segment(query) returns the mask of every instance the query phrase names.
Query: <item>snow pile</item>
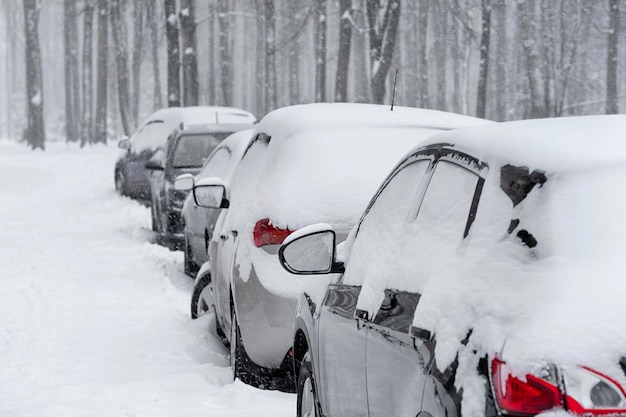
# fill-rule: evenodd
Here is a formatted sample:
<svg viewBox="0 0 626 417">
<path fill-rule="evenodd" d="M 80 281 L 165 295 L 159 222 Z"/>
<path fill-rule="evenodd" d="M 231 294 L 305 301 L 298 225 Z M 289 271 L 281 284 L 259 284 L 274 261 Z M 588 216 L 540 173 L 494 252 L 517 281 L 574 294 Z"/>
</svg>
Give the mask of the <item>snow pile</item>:
<svg viewBox="0 0 626 417">
<path fill-rule="evenodd" d="M 229 123 L 238 124 L 253 123 L 257 120 L 251 113 L 237 108 L 210 106 L 197 106 L 193 107 L 174 107 L 161 109 L 151 115 L 134 134 L 130 138 L 133 152 L 138 153 L 145 149 L 155 149 L 165 144 L 168 136 L 174 129 L 182 123 L 186 125 L 211 124 L 214 123 Z"/>
<path fill-rule="evenodd" d="M 256 416 L 267 415 L 292 416 L 296 396 L 274 392 L 264 392 L 232 381 L 227 352 L 207 328 L 213 317 L 208 315 L 197 321 L 190 321 L 188 310 L 193 282 L 182 273 L 182 253 L 170 251 L 150 242 L 149 209 L 115 193 L 110 174 L 117 152 L 114 146 L 99 146 L 82 149 L 62 143 L 47 143 L 45 152 L 34 152 L 17 143 L 0 140 L 0 271 L 0 416 L 96 417 L 145 416 Z"/>
</svg>

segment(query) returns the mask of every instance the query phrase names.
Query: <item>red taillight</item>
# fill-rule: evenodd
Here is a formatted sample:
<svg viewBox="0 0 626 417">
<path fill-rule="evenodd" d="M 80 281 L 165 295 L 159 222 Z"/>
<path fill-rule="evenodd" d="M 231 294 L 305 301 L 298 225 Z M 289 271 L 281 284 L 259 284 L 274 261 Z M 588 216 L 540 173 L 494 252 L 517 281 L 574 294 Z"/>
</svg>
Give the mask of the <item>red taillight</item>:
<svg viewBox="0 0 626 417">
<path fill-rule="evenodd" d="M 513 376 L 504 362 L 495 357 L 492 362 L 492 382 L 498 406 L 507 414 L 519 416 L 525 416 L 534 415 L 550 409 L 562 406 L 562 397 L 558 387 L 540 378 L 529 374 L 525 376 L 525 381 Z"/>
<path fill-rule="evenodd" d="M 259 220 L 255 225 L 253 232 L 253 239 L 256 246 L 259 247 L 266 245 L 278 244 L 282 244 L 286 237 L 290 235 L 292 231 L 288 229 L 281 229 L 276 227 L 271 224 L 269 219 L 265 218 L 266 219 Z"/>
</svg>

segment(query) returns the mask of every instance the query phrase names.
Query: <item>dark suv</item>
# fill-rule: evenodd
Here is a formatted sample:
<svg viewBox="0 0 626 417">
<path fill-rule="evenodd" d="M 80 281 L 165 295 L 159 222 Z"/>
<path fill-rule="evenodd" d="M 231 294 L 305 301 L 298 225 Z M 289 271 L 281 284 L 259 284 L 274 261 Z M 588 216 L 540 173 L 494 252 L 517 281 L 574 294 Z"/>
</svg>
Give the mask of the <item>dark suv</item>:
<svg viewBox="0 0 626 417">
<path fill-rule="evenodd" d="M 156 232 L 161 242 L 176 249 L 181 249 L 184 237 L 181 219 L 181 212 L 184 201 L 189 191 L 175 189 L 174 184 L 176 177 L 182 174 L 197 174 L 210 154 L 219 144 L 223 140 L 234 132 L 245 129 L 250 129 L 252 125 L 246 124 L 214 124 L 187 126 L 181 125 L 170 134 L 164 147 L 158 150 L 155 154 L 146 164 L 146 169 L 150 170 L 152 230 Z"/>
<path fill-rule="evenodd" d="M 623 296 L 626 292 L 626 221 L 624 215 L 626 171 L 626 115 L 559 118 L 503 123 L 453 131 L 436 135 L 405 156 L 382 184 L 346 242 L 337 247 L 334 230 L 328 225 L 312 225 L 290 234 L 278 252 L 283 267 L 294 274 L 331 274 L 333 284 L 321 276 L 319 288 L 302 296 L 298 305 L 293 341 L 299 416 L 338 416 L 345 415 L 448 417 L 481 416 L 585 415 L 626 415 L 626 309 Z"/>
</svg>

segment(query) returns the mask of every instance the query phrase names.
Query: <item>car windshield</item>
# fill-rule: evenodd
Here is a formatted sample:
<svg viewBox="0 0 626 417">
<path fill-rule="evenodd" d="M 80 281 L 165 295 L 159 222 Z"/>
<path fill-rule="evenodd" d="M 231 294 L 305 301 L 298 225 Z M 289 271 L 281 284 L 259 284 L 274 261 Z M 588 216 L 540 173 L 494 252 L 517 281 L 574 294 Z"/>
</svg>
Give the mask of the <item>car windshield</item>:
<svg viewBox="0 0 626 417">
<path fill-rule="evenodd" d="M 220 142 L 233 132 L 217 132 L 211 133 L 183 135 L 179 139 L 174 150 L 172 160 L 172 166 L 175 168 L 198 168 L 202 167 L 205 160 Z"/>
</svg>

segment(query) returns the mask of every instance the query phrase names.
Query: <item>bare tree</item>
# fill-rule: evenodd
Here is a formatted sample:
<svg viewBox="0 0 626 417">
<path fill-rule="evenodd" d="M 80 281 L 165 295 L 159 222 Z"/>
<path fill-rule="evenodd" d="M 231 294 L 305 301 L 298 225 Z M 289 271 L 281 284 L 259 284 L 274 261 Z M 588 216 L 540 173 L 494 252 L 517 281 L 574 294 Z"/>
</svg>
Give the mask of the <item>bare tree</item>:
<svg viewBox="0 0 626 417">
<path fill-rule="evenodd" d="M 107 138 L 107 108 L 108 102 L 107 98 L 108 76 L 108 23 L 109 17 L 108 4 L 108 0 L 98 0 L 98 11 L 97 50 L 96 103 L 96 115 L 94 127 L 94 143 L 102 142 L 106 144 Z"/>
<path fill-rule="evenodd" d="M 147 19 L 150 31 L 151 43 L 153 78 L 154 85 L 153 94 L 153 110 L 157 110 L 163 107 L 163 103 L 161 89 L 159 53 L 159 32 L 158 27 L 157 4 L 153 1 L 147 1 L 147 14 L 146 19 Z"/>
<path fill-rule="evenodd" d="M 315 21 L 315 69 L 315 102 L 322 102 L 326 101 L 326 63 L 327 41 L 327 4 L 326 0 L 316 0 L 315 13 L 316 18 Z"/>
<path fill-rule="evenodd" d="M 481 30 L 480 49 L 479 72 L 477 98 L 477 106 L 476 111 L 477 117 L 484 118 L 486 117 L 487 93 L 487 85 L 489 69 L 490 34 L 491 32 L 491 4 L 490 0 L 481 0 L 482 20 Z"/>
<path fill-rule="evenodd" d="M 217 6 L 218 24 L 219 36 L 218 34 L 219 50 L 219 63 L 220 81 L 222 100 L 222 104 L 230 106 L 233 102 L 233 95 L 232 86 L 233 82 L 232 73 L 232 59 L 230 50 L 229 39 L 230 28 L 229 21 L 229 0 L 218 0 Z"/>
<path fill-rule="evenodd" d="M 179 37 L 178 20 L 176 10 L 176 0 L 165 0 L 165 13 L 166 25 L 167 47 L 167 57 L 168 101 L 168 107 L 176 107 L 181 105 L 180 94 L 180 62 Z"/>
<path fill-rule="evenodd" d="M 418 4 L 418 28 L 419 34 L 417 50 L 418 48 L 418 78 L 419 82 L 418 91 L 418 104 L 423 107 L 429 107 L 430 103 L 428 79 L 428 64 L 429 60 L 428 51 L 428 29 L 429 1 L 425 1 Z"/>
<path fill-rule="evenodd" d="M 25 54 L 26 62 L 26 86 L 27 112 L 28 120 L 26 129 L 24 131 L 24 138 L 31 148 L 36 149 L 45 149 L 45 131 L 43 115 L 43 87 L 42 74 L 41 55 L 37 30 L 38 30 L 39 14 L 41 5 L 39 1 L 35 0 L 23 0 L 24 23 L 26 44 Z"/>
<path fill-rule="evenodd" d="M 618 56 L 618 49 L 620 14 L 619 0 L 609 0 L 609 20 L 610 24 L 608 38 L 607 70 L 606 91 L 606 114 L 614 114 L 618 113 L 618 85 L 617 78 Z"/>
<path fill-rule="evenodd" d="M 93 15 L 94 17 L 94 0 L 85 0 L 83 12 L 83 41 L 82 64 L 82 119 L 81 142 L 81 146 L 93 142 L 93 83 L 92 68 L 93 64 L 92 53 Z"/>
<path fill-rule="evenodd" d="M 127 137 L 131 132 L 131 125 L 130 118 L 131 117 L 130 104 L 128 70 L 127 41 L 126 28 L 122 18 L 123 14 L 121 9 L 122 5 L 121 0 L 110 0 L 110 19 L 112 32 L 115 48 L 116 65 L 117 71 L 118 103 L 123 132 Z"/>
<path fill-rule="evenodd" d="M 182 39 L 183 93 L 183 102 L 185 106 L 192 106 L 198 104 L 198 71 L 195 30 L 195 0 L 181 0 L 180 23 Z"/>
<path fill-rule="evenodd" d="M 134 19 L 133 36 L 132 62 L 131 66 L 132 76 L 131 116 L 133 128 L 137 126 L 139 109 L 141 86 L 141 79 L 140 75 L 143 58 L 144 44 L 144 35 L 148 11 L 152 7 L 146 4 L 146 0 L 134 0 L 133 19 Z"/>
<path fill-rule="evenodd" d="M 339 42 L 337 64 L 335 95 L 335 101 L 342 102 L 346 102 L 348 99 L 347 93 L 348 89 L 348 78 L 350 57 L 352 29 L 353 23 L 352 14 L 352 0 L 339 0 L 340 27 L 339 34 Z"/>
<path fill-rule="evenodd" d="M 275 13 L 275 5 L 274 0 L 264 0 L 265 32 L 265 111 L 270 111 L 276 108 L 277 104 L 276 77 L 276 46 Z"/>
<path fill-rule="evenodd" d="M 384 99 L 386 91 L 386 78 L 390 68 L 395 47 L 396 37 L 400 19 L 400 0 L 366 0 L 366 8 L 369 32 L 371 77 L 370 84 L 372 98 L 375 103 L 382 103 Z"/>
<path fill-rule="evenodd" d="M 540 86 L 538 76 L 538 72 L 539 64 L 538 59 L 537 30 L 535 22 L 534 1 L 521 1 L 517 3 L 517 8 L 520 34 L 524 60 L 526 77 L 528 82 L 528 86 L 530 98 L 528 117 L 533 118 L 541 117 L 545 115 L 541 100 Z"/>
<path fill-rule="evenodd" d="M 64 10 L 64 38 L 65 60 L 65 118 L 66 124 L 65 128 L 67 141 L 78 141 L 80 129 L 80 93 L 78 67 L 78 56 L 77 37 L 78 35 L 76 17 L 76 0 L 64 0 L 63 6 Z"/>
</svg>

